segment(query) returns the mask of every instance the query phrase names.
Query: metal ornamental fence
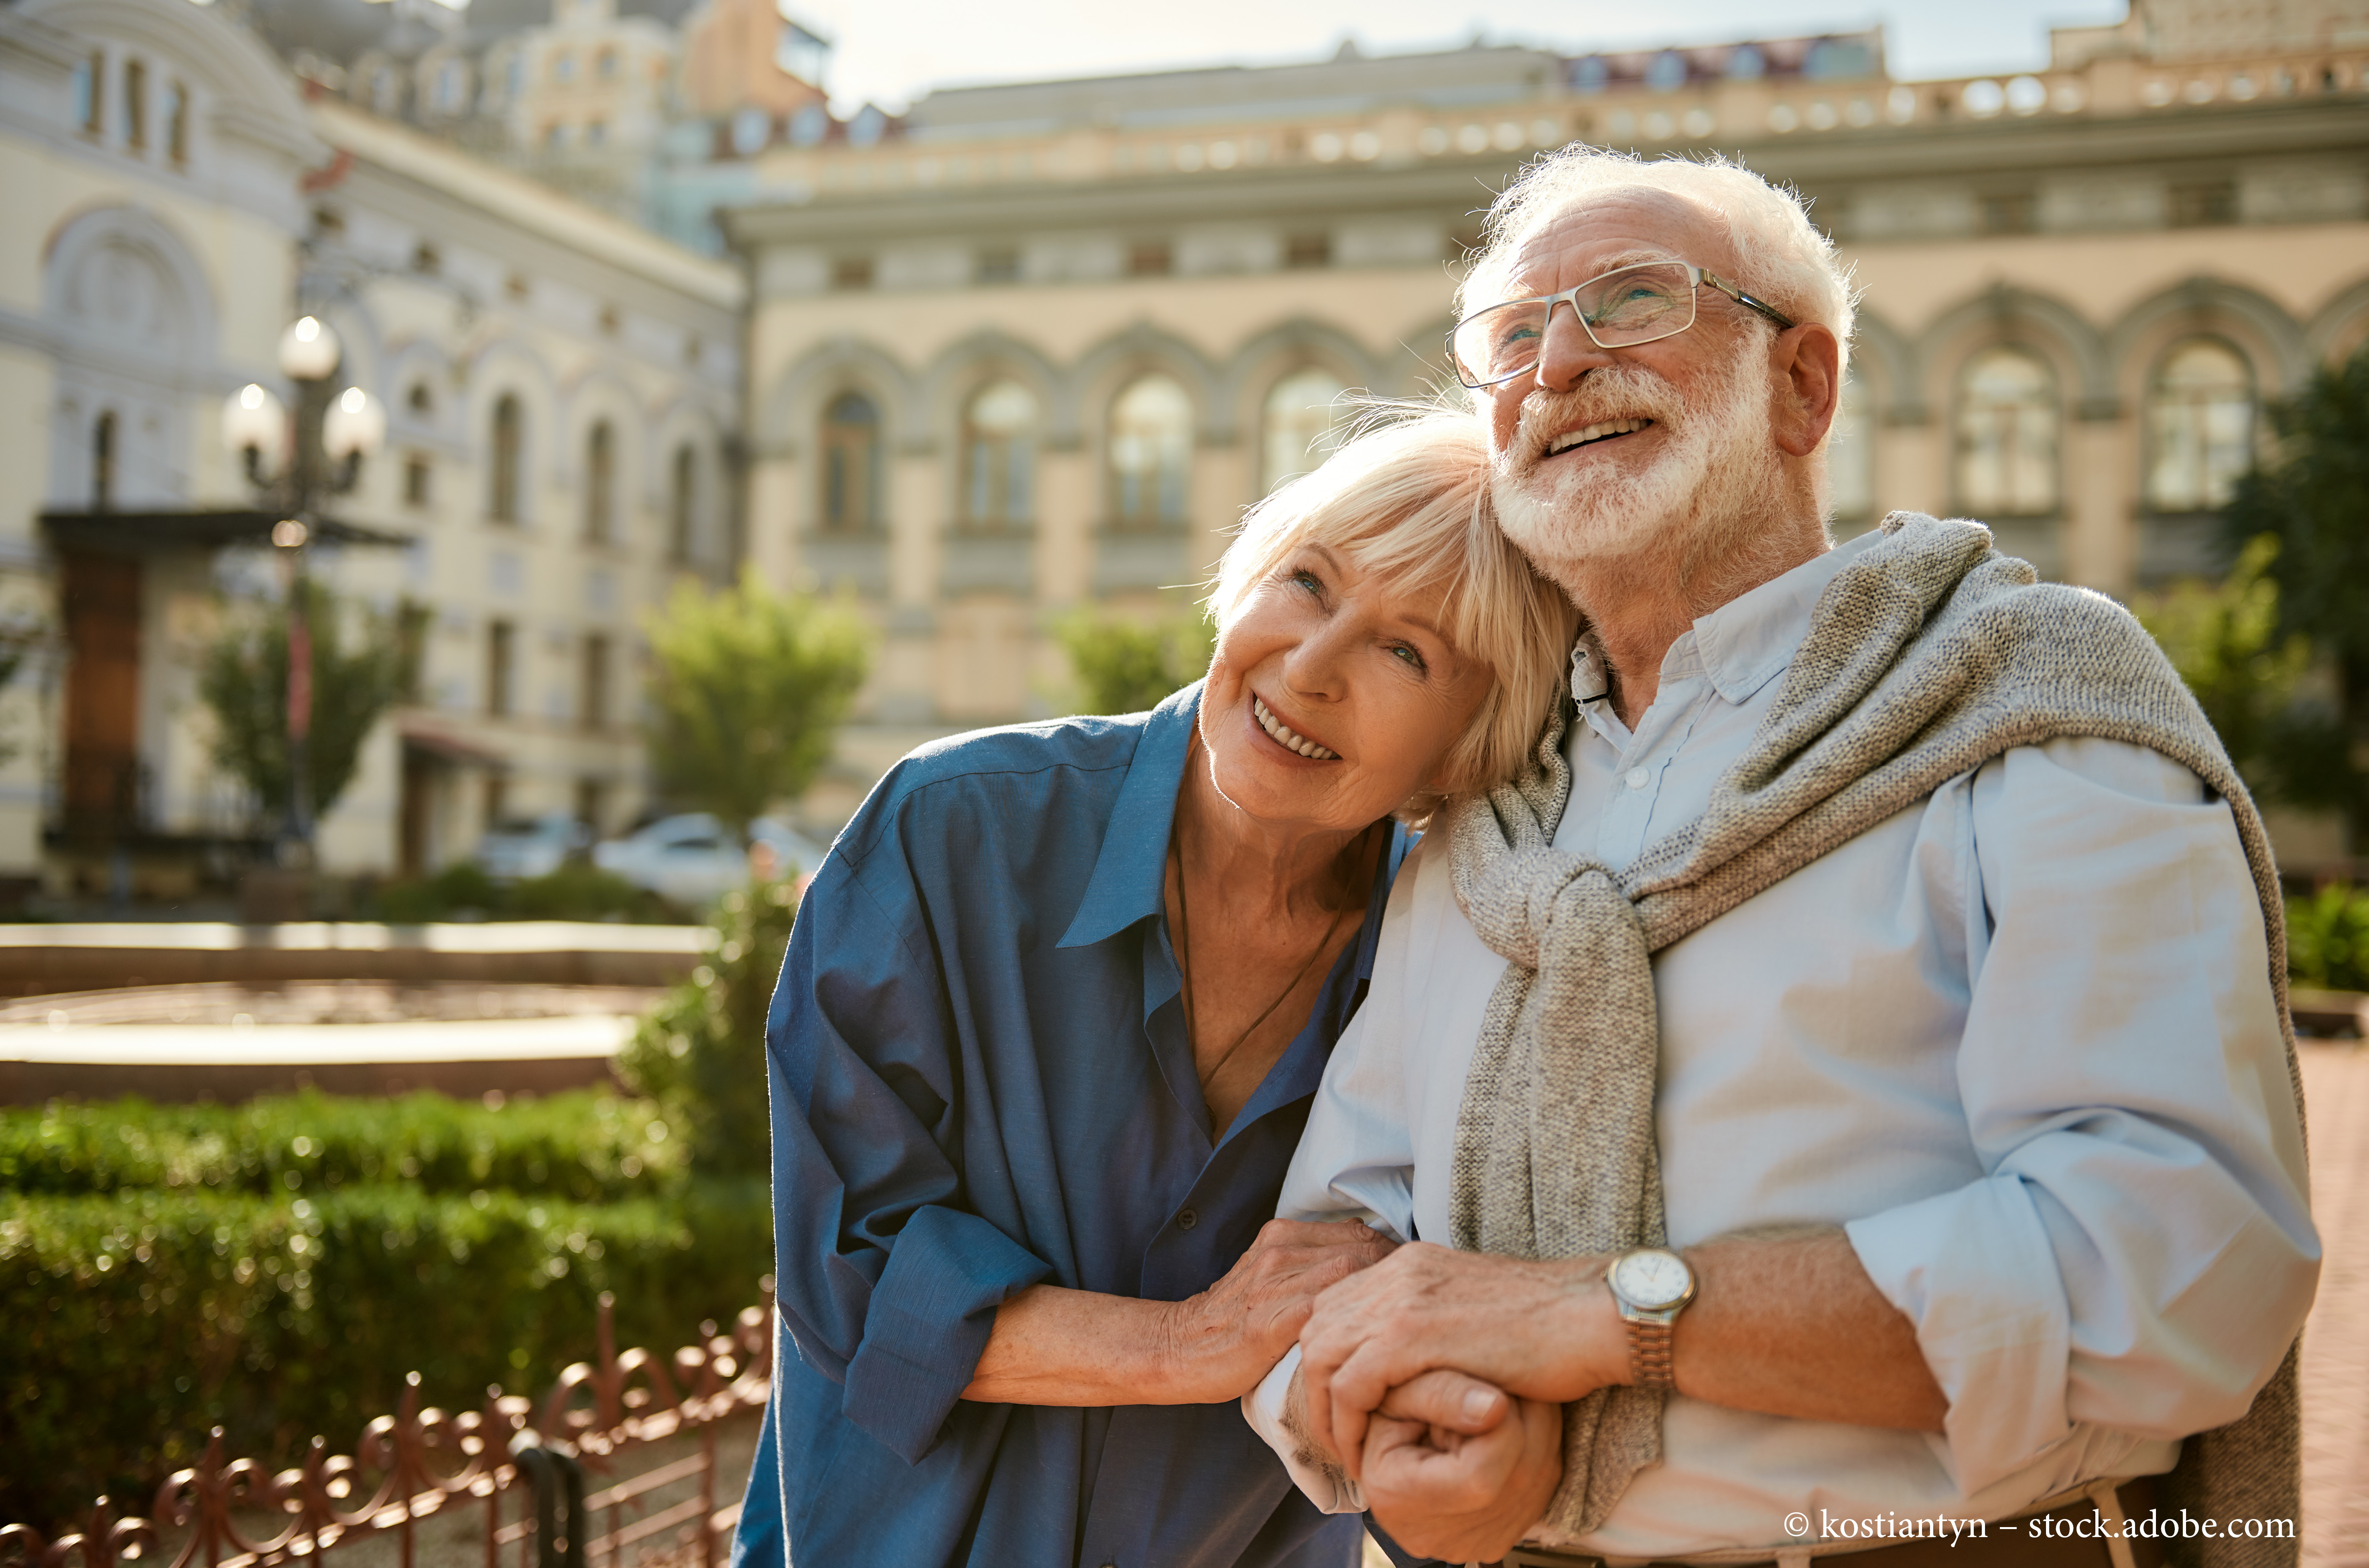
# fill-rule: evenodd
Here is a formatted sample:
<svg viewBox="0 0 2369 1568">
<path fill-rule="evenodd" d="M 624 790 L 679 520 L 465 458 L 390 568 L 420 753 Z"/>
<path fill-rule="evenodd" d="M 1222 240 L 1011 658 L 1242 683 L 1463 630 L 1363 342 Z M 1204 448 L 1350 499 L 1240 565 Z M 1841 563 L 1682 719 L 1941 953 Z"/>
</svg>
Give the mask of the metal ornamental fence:
<svg viewBox="0 0 2369 1568">
<path fill-rule="evenodd" d="M 623 1568 L 663 1558 L 670 1568 L 716 1568 L 739 1512 L 737 1475 L 728 1503 L 717 1505 L 719 1423 L 766 1405 L 772 1367 L 772 1280 L 760 1305 L 742 1310 L 727 1333 L 703 1322 L 700 1342 L 663 1357 L 641 1348 L 615 1351 L 612 1296 L 599 1298 L 595 1360 L 569 1365 L 540 1403 L 491 1387 L 481 1409 L 453 1413 L 420 1404 L 419 1375 L 410 1374 L 397 1411 L 370 1422 L 352 1455 L 333 1455 L 316 1436 L 301 1465 L 275 1472 L 255 1459 L 229 1458 L 218 1426 L 199 1462 L 166 1478 L 146 1516 L 119 1516 L 102 1495 L 84 1528 L 49 1539 L 26 1524 L 0 1526 L 0 1568 L 265 1568 L 315 1561 L 342 1547 L 392 1538 L 400 1568 L 414 1568 L 418 1526 L 460 1507 L 483 1506 L 483 1568 L 502 1568 L 505 1549 L 515 1549 L 514 1568 Z M 696 1440 L 695 1451 L 637 1471 L 634 1461 L 677 1439 Z M 695 1482 L 692 1496 L 653 1510 L 654 1494 Z"/>
</svg>

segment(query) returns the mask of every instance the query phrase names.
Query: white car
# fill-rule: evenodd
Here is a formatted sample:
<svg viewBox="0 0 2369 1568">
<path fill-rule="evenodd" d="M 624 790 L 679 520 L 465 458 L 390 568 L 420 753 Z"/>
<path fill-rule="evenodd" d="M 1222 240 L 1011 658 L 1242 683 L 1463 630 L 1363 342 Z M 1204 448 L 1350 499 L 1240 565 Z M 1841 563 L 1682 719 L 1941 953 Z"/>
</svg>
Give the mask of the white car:
<svg viewBox="0 0 2369 1568">
<path fill-rule="evenodd" d="M 627 836 L 595 845 L 592 853 L 596 865 L 684 907 L 698 910 L 749 881 L 751 872 L 749 851 L 710 813 L 690 813 L 661 818 Z M 750 841 L 772 849 L 775 876 L 791 877 L 818 870 L 827 851 L 781 823 L 760 818 L 750 824 Z"/>
<path fill-rule="evenodd" d="M 518 819 L 498 823 L 482 837 L 475 858 L 490 876 L 504 882 L 539 877 L 557 870 L 571 855 L 589 846 L 592 836 L 587 826 L 564 813 L 552 813 L 531 819 Z"/>
</svg>

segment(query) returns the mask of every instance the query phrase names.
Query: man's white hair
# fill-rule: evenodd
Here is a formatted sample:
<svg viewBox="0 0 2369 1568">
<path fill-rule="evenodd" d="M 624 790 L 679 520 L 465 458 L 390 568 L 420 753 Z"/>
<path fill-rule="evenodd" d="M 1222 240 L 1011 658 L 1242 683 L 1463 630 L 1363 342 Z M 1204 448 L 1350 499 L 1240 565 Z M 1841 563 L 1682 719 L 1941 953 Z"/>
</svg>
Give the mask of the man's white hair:
<svg viewBox="0 0 2369 1568">
<path fill-rule="evenodd" d="M 1836 333 L 1847 365 L 1856 303 L 1848 269 L 1838 259 L 1833 243 L 1812 223 L 1802 197 L 1722 156 L 1654 158 L 1574 144 L 1534 159 L 1494 200 L 1484 223 L 1485 246 L 1458 292 L 1459 319 L 1512 297 L 1516 260 L 1523 245 L 1575 208 L 1615 191 L 1653 189 L 1679 198 L 1721 222 L 1733 238 L 1739 275 L 1725 280 L 1799 322 L 1818 322 Z"/>
</svg>

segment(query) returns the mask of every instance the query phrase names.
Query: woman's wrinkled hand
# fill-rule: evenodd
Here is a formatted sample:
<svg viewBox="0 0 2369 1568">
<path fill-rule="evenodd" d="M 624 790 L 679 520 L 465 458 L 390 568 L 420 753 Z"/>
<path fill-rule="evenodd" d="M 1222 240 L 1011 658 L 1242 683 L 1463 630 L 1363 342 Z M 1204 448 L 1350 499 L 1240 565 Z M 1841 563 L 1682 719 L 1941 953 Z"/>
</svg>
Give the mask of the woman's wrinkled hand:
<svg viewBox="0 0 2369 1568">
<path fill-rule="evenodd" d="M 1225 1276 L 1202 1293 L 1173 1304 L 1168 1321 L 1173 1402 L 1215 1402 L 1235 1400 L 1256 1385 L 1296 1342 L 1318 1293 L 1388 1255 L 1397 1243 L 1360 1222 L 1275 1220 L 1265 1224 L 1253 1243 Z"/>
</svg>

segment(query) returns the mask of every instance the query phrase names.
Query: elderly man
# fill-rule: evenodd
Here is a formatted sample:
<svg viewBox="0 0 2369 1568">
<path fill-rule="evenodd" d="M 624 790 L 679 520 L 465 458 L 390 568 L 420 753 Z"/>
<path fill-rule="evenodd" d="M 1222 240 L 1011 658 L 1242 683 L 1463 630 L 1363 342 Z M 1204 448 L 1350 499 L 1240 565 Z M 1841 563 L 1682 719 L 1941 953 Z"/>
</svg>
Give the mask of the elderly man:
<svg viewBox="0 0 2369 1568">
<path fill-rule="evenodd" d="M 1740 168 L 1570 151 L 1535 164 L 1498 201 L 1451 348 L 1491 422 L 1501 524 L 1585 612 L 1567 721 L 1543 738 L 1533 773 L 1428 834 L 1393 891 L 1369 1001 L 1333 1058 L 1282 1197 L 1287 1215 L 1358 1215 L 1412 1243 L 1323 1295 L 1296 1352 L 1243 1404 L 1321 1505 L 1371 1508 L 1403 1547 L 1460 1562 L 1779 1562 L 1850 1551 L 1857 1565 L 2158 1562 L 2162 1528 L 2272 1532 L 2213 1550 L 2226 1562 L 2294 1560 L 2294 1345 L 2318 1279 L 2273 872 L 2258 817 L 2201 715 L 2135 624 L 2100 596 L 2037 584 L 1976 526 L 1906 514 L 1838 548 L 1827 533 L 1825 455 L 1851 328 L 1848 280 L 1797 201 Z"/>
</svg>

